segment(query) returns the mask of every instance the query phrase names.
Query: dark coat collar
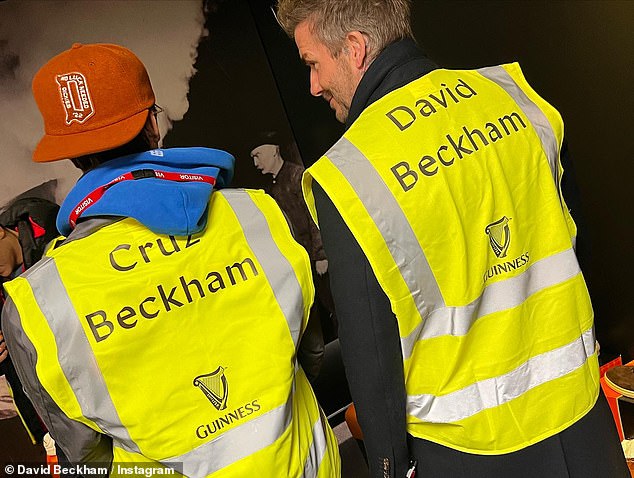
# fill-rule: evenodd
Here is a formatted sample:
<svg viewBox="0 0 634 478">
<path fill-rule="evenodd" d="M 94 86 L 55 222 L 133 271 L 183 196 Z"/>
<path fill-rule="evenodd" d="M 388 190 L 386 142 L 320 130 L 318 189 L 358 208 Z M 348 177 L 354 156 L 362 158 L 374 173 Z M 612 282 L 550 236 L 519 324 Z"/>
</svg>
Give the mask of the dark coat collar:
<svg viewBox="0 0 634 478">
<path fill-rule="evenodd" d="M 437 65 L 428 58 L 411 39 L 405 39 L 393 43 L 387 46 L 370 65 L 358 86 L 352 101 L 346 125 L 347 130 L 367 106 L 392 91 L 424 75 L 437 68 Z"/>
</svg>

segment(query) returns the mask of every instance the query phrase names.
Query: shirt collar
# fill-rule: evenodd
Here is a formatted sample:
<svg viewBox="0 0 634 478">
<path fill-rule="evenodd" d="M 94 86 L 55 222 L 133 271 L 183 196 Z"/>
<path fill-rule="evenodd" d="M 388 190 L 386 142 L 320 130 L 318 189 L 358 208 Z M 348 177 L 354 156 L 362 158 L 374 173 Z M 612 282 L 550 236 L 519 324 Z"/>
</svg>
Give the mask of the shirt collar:
<svg viewBox="0 0 634 478">
<path fill-rule="evenodd" d="M 388 45 L 374 60 L 370 65 L 361 80 L 353 97 L 346 125 L 347 130 L 367 106 L 392 91 L 436 69 L 437 65 L 427 57 L 412 39 L 403 39 Z"/>
</svg>

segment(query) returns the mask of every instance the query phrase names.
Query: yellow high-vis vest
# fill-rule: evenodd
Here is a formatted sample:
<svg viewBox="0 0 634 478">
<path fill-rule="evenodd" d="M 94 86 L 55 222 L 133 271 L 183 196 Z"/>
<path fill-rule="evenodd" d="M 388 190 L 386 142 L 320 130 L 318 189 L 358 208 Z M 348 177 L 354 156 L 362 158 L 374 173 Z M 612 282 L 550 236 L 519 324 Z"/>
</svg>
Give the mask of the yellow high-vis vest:
<svg viewBox="0 0 634 478">
<path fill-rule="evenodd" d="M 22 327 L 37 352 L 36 376 L 65 415 L 113 438 L 114 462 L 111 475 L 117 475 L 119 465 L 140 462 L 171 468 L 188 477 L 239 477 L 250 476 L 335 478 L 341 476 L 337 442 L 296 359 L 298 343 L 305 328 L 313 298 L 312 277 L 308 255 L 292 238 L 288 225 L 274 200 L 260 191 L 221 190 L 211 196 L 207 229 L 186 238 L 155 234 L 131 218 L 124 219 L 49 251 L 45 260 L 5 286 L 20 313 Z"/>
<path fill-rule="evenodd" d="M 599 392 L 599 378 L 591 301 L 573 249 L 577 230 L 560 193 L 561 166 L 559 158 L 564 125 L 558 112 L 531 89 L 517 63 L 471 71 L 436 70 L 394 91 L 369 106 L 325 156 L 304 173 L 304 195 L 317 221 L 310 182 L 317 181 L 332 201 L 365 253 L 398 321 L 406 384 L 408 433 L 471 454 L 499 454 L 519 450 L 555 434 L 573 424 L 593 407 Z"/>
</svg>

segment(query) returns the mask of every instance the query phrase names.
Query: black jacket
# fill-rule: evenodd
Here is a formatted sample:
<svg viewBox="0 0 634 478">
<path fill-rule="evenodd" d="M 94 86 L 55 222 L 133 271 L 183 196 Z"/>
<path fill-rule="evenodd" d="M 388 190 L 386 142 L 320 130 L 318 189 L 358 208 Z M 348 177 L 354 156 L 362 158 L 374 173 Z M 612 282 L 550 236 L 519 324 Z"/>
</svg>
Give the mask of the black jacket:
<svg viewBox="0 0 634 478">
<path fill-rule="evenodd" d="M 364 437 L 371 477 L 404 477 L 410 456 L 418 461 L 418 476 L 427 478 L 496 477 L 626 477 L 627 470 L 614 425 L 607 404 L 603 397 L 588 415 L 564 432 L 519 452 L 498 456 L 472 455 L 409 436 L 406 431 L 406 396 L 398 328 L 388 300 L 356 240 L 323 190 L 314 181 L 313 188 L 324 247 L 328 257 L 332 291 L 339 323 L 339 336 L 346 373 Z M 371 64 L 358 87 L 352 102 L 346 127 L 350 126 L 368 105 L 390 92 L 437 68 L 409 39 L 387 46 Z M 562 185 L 568 205 L 574 204 L 573 215 L 578 203 L 573 182 L 568 178 Z"/>
</svg>

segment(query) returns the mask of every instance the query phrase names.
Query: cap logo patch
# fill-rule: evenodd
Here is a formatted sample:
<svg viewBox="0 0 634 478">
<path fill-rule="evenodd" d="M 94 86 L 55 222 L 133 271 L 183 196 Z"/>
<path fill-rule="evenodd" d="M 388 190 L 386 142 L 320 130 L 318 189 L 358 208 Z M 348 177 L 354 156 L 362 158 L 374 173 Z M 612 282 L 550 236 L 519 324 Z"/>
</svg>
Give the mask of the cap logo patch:
<svg viewBox="0 0 634 478">
<path fill-rule="evenodd" d="M 94 110 L 86 79 L 82 73 L 72 72 L 56 76 L 56 81 L 58 85 L 60 95 L 66 114 L 66 125 L 70 125 L 74 122 L 82 124 L 94 114 Z"/>
</svg>

